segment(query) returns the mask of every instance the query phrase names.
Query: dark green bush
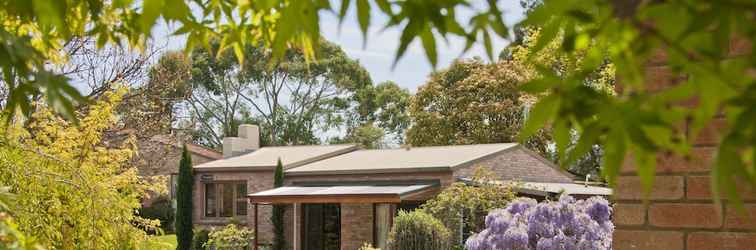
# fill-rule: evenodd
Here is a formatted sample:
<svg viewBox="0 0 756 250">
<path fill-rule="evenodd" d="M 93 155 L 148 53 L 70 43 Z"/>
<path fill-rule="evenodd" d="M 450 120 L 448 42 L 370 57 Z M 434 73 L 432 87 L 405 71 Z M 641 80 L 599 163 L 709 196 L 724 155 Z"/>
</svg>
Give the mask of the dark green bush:
<svg viewBox="0 0 756 250">
<path fill-rule="evenodd" d="M 192 249 L 197 250 L 203 250 L 205 249 L 204 245 L 209 239 L 209 230 L 205 229 L 196 229 L 193 234 L 192 245 Z"/>
<path fill-rule="evenodd" d="M 400 211 L 394 222 L 387 245 L 387 250 L 426 250 L 449 249 L 449 242 L 450 232 L 439 220 L 428 214 L 422 211 L 418 210 L 411 212 Z"/>
<path fill-rule="evenodd" d="M 193 237 L 193 225 L 192 216 L 193 212 L 192 195 L 194 182 L 193 177 L 191 156 L 188 151 L 186 145 L 184 145 L 181 159 L 179 163 L 179 173 L 178 178 L 177 193 L 176 197 L 177 201 L 177 205 L 175 223 L 177 242 L 177 250 L 190 250 Z"/>
<path fill-rule="evenodd" d="M 149 207 L 143 207 L 139 209 L 139 214 L 142 218 L 151 219 L 155 219 L 160 221 L 160 229 L 166 234 L 170 234 L 174 233 L 173 227 L 174 217 L 175 219 L 174 209 L 172 208 L 170 198 L 162 196 L 157 198 Z M 158 232 L 149 232 L 147 233 L 154 234 Z"/>
</svg>

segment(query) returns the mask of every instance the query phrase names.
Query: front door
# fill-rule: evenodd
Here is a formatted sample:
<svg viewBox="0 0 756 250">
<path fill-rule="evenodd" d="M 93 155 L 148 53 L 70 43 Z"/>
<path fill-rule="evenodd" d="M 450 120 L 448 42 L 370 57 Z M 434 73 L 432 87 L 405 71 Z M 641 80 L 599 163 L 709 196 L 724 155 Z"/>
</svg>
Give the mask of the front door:
<svg viewBox="0 0 756 250">
<path fill-rule="evenodd" d="M 340 249 L 340 208 L 339 204 L 303 204 L 302 227 L 302 250 L 336 250 Z"/>
</svg>

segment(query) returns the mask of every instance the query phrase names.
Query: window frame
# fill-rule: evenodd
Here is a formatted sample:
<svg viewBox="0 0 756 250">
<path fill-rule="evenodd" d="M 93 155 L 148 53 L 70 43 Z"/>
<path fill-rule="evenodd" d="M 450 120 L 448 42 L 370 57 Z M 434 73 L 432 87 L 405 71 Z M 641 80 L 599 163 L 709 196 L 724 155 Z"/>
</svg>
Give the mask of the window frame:
<svg viewBox="0 0 756 250">
<path fill-rule="evenodd" d="M 207 181 L 201 182 L 202 186 L 202 219 L 216 219 L 225 220 L 233 218 L 244 220 L 244 219 L 249 213 L 249 204 L 245 201 L 245 214 L 238 214 L 238 208 L 239 202 L 242 198 L 238 198 L 239 186 L 242 183 L 248 191 L 248 185 L 246 180 L 231 180 L 227 181 Z M 213 190 L 215 201 L 214 208 L 215 212 L 215 216 L 208 216 L 207 213 L 208 208 L 207 203 L 207 196 L 208 185 L 214 185 L 214 190 Z M 227 201 L 223 198 L 224 184 L 230 184 L 233 189 L 233 195 L 231 200 Z M 225 202 L 231 202 L 231 216 L 225 217 L 221 215 L 221 211 Z M 246 201 L 246 193 L 241 196 Z"/>
</svg>

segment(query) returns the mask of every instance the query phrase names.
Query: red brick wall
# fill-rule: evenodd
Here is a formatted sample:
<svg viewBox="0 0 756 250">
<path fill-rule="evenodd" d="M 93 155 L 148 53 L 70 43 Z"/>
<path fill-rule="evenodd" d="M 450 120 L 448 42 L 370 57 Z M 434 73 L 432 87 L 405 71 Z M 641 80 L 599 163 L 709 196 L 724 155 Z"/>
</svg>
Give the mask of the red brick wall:
<svg viewBox="0 0 756 250">
<path fill-rule="evenodd" d="M 341 204 L 341 250 L 355 250 L 360 248 L 363 243 L 373 243 L 373 204 L 363 203 L 358 204 Z"/>
<path fill-rule="evenodd" d="M 200 179 L 203 174 L 208 174 L 213 175 L 213 181 L 246 181 L 248 193 L 253 193 L 261 191 L 273 189 L 274 173 L 271 169 L 267 171 L 235 172 L 221 172 L 209 173 L 195 172 L 194 196 L 193 201 L 194 223 L 203 226 L 223 226 L 227 224 L 229 220 L 224 218 L 208 218 L 204 217 L 204 184 Z M 272 242 L 272 225 L 270 221 L 271 211 L 271 206 L 262 205 L 258 207 L 259 231 L 260 243 L 268 243 Z M 254 226 L 254 214 L 253 207 L 249 204 L 246 218 L 241 219 L 239 222 L 246 225 L 250 228 Z"/>
<path fill-rule="evenodd" d="M 465 166 L 454 169 L 454 177 L 472 177 L 477 167 L 485 167 L 491 170 L 502 180 L 530 181 L 539 182 L 572 183 L 572 176 L 551 163 L 534 152 L 524 148 L 519 146 L 498 154 L 493 155 L 471 163 Z"/>
<path fill-rule="evenodd" d="M 373 243 L 373 204 L 369 203 L 362 204 L 341 204 L 341 249 L 346 250 L 356 250 L 364 243 Z M 416 173 L 369 174 L 349 175 L 288 176 L 286 176 L 285 181 L 286 185 L 290 185 L 295 182 L 302 181 L 324 182 L 329 181 L 381 181 L 390 180 L 394 181 L 405 180 L 440 180 L 442 188 L 448 186 L 454 181 L 451 170 L 442 172 Z M 287 236 L 287 241 L 294 245 L 294 234 L 299 232 L 300 223 L 297 221 L 297 229 L 294 228 L 293 206 L 287 206 L 285 217 L 285 229 Z M 297 206 L 297 212 L 296 219 L 301 221 L 301 206 Z M 296 245 L 290 249 L 300 249 L 302 246 Z M 428 196 L 436 195 L 435 193 L 428 194 Z"/>
<path fill-rule="evenodd" d="M 632 161 L 628 161 L 621 172 L 615 192 L 616 201 L 614 219 L 616 229 L 613 240 L 614 249 L 686 249 L 690 250 L 709 249 L 756 249 L 756 192 L 743 187 L 740 192 L 745 198 L 745 207 L 750 217 L 746 217 L 735 212 L 729 204 L 716 205 L 711 201 L 710 176 L 710 163 L 715 154 L 720 132 L 728 129 L 724 118 L 717 118 L 695 138 L 692 157 L 688 159 L 666 155 L 659 155 L 657 162 L 657 175 L 647 203 L 644 203 L 642 189 Z M 673 85 L 685 76 L 675 75 L 668 67 L 663 65 L 665 55 L 661 54 L 646 68 L 647 81 L 654 85 L 654 91 Z M 744 54 L 748 46 L 743 46 L 741 42 L 733 42 L 733 54 Z M 682 124 L 679 128 L 689 131 L 688 124 Z M 688 139 L 694 139 L 691 134 Z"/>
</svg>

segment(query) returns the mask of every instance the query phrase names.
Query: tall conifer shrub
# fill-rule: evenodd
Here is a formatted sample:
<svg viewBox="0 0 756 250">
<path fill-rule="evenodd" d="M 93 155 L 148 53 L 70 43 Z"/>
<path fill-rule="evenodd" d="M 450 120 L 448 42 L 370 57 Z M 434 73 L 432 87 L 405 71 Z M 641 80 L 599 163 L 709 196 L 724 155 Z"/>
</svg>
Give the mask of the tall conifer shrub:
<svg viewBox="0 0 756 250">
<path fill-rule="evenodd" d="M 177 205 L 175 226 L 176 228 L 177 246 L 177 250 L 190 250 L 193 236 L 192 207 L 193 174 L 192 169 L 191 157 L 187 149 L 186 145 L 184 145 L 182 155 L 179 166 L 177 193 Z"/>
<path fill-rule="evenodd" d="M 274 235 L 273 250 L 281 250 L 285 249 L 284 220 L 283 222 L 284 210 L 285 209 L 284 205 L 274 205 L 271 217 L 274 229 Z M 283 167 L 281 161 L 279 157 L 277 164 L 274 177 L 274 187 L 277 188 L 283 186 L 284 176 Z"/>
</svg>

